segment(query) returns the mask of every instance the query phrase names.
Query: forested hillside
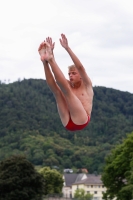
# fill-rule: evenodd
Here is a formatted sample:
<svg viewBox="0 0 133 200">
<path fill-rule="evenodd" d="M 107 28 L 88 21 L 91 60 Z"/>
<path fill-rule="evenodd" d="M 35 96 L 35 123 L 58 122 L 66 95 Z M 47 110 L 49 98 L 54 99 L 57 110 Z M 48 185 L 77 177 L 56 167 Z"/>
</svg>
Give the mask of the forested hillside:
<svg viewBox="0 0 133 200">
<path fill-rule="evenodd" d="M 55 165 L 64 168 L 76 167 L 77 168 L 86 167 L 89 171 L 91 173 L 95 171 L 101 172 L 104 162 L 104 158 L 116 144 L 121 142 L 123 138 L 125 138 L 127 133 L 131 133 L 133 130 L 133 94 L 104 87 L 94 87 L 94 99 L 92 115 L 90 124 L 84 130 L 76 132 L 70 132 L 65 130 L 60 121 L 57 110 L 54 97 L 48 87 L 45 80 L 27 79 L 8 84 L 0 84 L 0 160 L 13 154 L 25 154 L 32 163 L 36 165 L 52 166 Z"/>
</svg>

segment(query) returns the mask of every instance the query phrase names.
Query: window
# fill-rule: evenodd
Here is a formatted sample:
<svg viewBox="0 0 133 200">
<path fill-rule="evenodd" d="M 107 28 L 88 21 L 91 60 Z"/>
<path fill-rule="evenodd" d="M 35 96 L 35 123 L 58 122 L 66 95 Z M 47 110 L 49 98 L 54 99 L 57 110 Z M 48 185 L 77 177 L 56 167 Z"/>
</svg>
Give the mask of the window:
<svg viewBox="0 0 133 200">
<path fill-rule="evenodd" d="M 70 191 L 70 198 L 72 198 L 72 193 Z"/>
<path fill-rule="evenodd" d="M 104 185 L 102 185 L 102 188 L 104 188 Z"/>
<path fill-rule="evenodd" d="M 93 188 L 93 185 L 91 185 L 91 188 Z"/>
<path fill-rule="evenodd" d="M 97 194 L 97 191 L 94 191 L 94 194 Z"/>
<path fill-rule="evenodd" d="M 87 193 L 90 193 L 90 191 L 87 191 Z"/>
<path fill-rule="evenodd" d="M 87 185 L 87 188 L 89 188 L 89 185 Z"/>
<path fill-rule="evenodd" d="M 100 184 L 98 187 L 100 188 Z"/>
</svg>

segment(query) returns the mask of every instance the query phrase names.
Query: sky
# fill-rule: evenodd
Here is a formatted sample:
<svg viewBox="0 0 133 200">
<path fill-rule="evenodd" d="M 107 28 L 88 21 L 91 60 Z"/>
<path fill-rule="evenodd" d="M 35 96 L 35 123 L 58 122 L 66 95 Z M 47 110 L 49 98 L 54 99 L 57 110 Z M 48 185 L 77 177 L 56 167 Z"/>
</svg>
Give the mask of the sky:
<svg viewBox="0 0 133 200">
<path fill-rule="evenodd" d="M 68 54 L 60 44 L 59 39 L 62 32 L 66 35 L 70 47 L 80 60 L 85 68 L 88 75 L 91 79 L 94 86 L 102 86 L 128 92 L 133 93 L 133 0 L 60 0 L 0 0 L 0 79 L 2 82 L 9 83 L 20 80 L 32 78 L 39 79 L 45 79 L 45 75 L 38 51 L 38 48 L 41 42 L 47 37 L 51 37 L 55 43 L 54 53 L 56 61 L 64 74 L 67 79 L 68 77 L 68 66 L 73 64 Z"/>
</svg>

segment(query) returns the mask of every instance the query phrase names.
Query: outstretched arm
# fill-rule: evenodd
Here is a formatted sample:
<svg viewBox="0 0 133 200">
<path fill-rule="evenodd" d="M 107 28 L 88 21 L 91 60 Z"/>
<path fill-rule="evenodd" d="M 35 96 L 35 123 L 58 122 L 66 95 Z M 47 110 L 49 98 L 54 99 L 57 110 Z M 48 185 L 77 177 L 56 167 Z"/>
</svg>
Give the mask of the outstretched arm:
<svg viewBox="0 0 133 200">
<path fill-rule="evenodd" d="M 83 80 L 87 85 L 91 85 L 92 87 L 92 83 L 85 70 L 85 69 L 82 64 L 78 58 L 73 52 L 69 46 L 68 43 L 68 41 L 65 35 L 63 34 L 61 34 L 62 39 L 61 37 L 60 42 L 63 48 L 65 48 L 66 52 L 67 51 L 74 63 L 81 76 Z"/>
</svg>

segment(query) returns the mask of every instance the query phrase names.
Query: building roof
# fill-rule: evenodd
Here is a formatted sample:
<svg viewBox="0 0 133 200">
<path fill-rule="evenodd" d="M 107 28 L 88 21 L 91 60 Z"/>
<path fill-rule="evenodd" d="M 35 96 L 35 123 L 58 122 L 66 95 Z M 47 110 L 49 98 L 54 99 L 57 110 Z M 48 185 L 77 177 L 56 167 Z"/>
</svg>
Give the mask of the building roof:
<svg viewBox="0 0 133 200">
<path fill-rule="evenodd" d="M 87 185 L 90 184 L 103 184 L 101 180 L 101 175 L 96 175 L 90 174 L 86 176 L 89 177 L 83 180 L 81 180 L 77 182 L 73 183 L 74 186 L 76 183 L 76 185 L 83 184 Z"/>
<path fill-rule="evenodd" d="M 73 174 L 75 173 L 71 174 L 73 173 L 69 174 L 65 173 L 64 176 L 65 182 L 65 186 L 69 187 L 74 183 L 78 181 L 82 181 L 81 180 L 84 174 L 80 173 L 82 174 Z"/>
</svg>

